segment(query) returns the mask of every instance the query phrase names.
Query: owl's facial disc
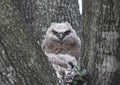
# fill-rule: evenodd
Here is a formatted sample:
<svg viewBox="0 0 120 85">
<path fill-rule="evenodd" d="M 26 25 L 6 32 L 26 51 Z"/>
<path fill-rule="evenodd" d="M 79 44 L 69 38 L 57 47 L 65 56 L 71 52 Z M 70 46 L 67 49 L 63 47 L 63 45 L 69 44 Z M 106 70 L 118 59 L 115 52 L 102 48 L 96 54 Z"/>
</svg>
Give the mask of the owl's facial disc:
<svg viewBox="0 0 120 85">
<path fill-rule="evenodd" d="M 72 31 L 68 30 L 64 32 L 58 32 L 54 30 L 52 30 L 53 35 L 56 35 L 59 39 L 61 43 L 65 37 L 70 34 L 70 32 Z"/>
<path fill-rule="evenodd" d="M 53 35 L 57 36 L 58 37 L 60 41 L 62 41 L 64 37 L 64 33 L 62 32 L 58 32 L 54 30 L 52 30 Z"/>
</svg>

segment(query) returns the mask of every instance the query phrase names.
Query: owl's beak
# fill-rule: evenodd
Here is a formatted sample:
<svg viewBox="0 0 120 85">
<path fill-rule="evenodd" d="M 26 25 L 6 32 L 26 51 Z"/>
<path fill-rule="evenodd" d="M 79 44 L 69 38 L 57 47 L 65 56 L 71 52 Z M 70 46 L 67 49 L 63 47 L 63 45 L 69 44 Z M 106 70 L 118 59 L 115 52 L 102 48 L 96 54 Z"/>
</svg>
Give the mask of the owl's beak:
<svg viewBox="0 0 120 85">
<path fill-rule="evenodd" d="M 64 34 L 63 33 L 59 33 L 58 36 L 58 38 L 62 41 L 64 37 Z"/>
</svg>

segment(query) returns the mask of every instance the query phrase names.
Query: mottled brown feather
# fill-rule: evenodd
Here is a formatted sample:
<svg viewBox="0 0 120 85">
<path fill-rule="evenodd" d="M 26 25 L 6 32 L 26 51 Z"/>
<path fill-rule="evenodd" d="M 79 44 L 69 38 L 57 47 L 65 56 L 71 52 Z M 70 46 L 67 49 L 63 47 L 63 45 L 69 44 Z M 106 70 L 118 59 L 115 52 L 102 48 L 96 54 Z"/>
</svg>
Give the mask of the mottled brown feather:
<svg viewBox="0 0 120 85">
<path fill-rule="evenodd" d="M 48 53 L 61 54 L 66 54 L 76 57 L 77 60 L 79 58 L 80 50 L 77 43 L 75 41 L 73 42 L 66 42 L 68 41 L 61 43 L 56 41 L 52 41 L 50 42 L 49 43 L 45 45 L 43 49 L 47 49 L 48 50 L 44 50 Z"/>
</svg>

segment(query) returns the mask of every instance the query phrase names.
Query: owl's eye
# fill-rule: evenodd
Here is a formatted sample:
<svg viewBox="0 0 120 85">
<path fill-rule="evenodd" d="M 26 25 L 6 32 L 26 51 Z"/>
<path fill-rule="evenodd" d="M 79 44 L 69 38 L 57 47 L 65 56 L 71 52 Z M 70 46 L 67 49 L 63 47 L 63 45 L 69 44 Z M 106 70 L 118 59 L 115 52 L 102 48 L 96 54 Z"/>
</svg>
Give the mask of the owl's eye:
<svg viewBox="0 0 120 85">
<path fill-rule="evenodd" d="M 69 35 L 71 31 L 69 30 L 64 33 L 65 35 Z"/>
<path fill-rule="evenodd" d="M 53 35 L 57 35 L 59 33 L 54 30 L 52 30 Z"/>
</svg>

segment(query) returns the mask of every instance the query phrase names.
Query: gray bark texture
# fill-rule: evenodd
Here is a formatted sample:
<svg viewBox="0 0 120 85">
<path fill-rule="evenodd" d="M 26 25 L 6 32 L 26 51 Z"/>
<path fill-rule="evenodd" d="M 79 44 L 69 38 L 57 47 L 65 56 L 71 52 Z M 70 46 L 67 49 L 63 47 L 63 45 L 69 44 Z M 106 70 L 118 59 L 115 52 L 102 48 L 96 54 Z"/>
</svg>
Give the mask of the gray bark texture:
<svg viewBox="0 0 120 85">
<path fill-rule="evenodd" d="M 55 76 L 54 72 L 51 68 L 49 64 L 48 65 L 47 56 L 46 58 L 41 50 L 41 47 L 39 43 L 40 41 L 36 40 L 40 37 L 36 37 L 33 39 L 32 35 L 35 36 L 35 34 L 31 34 L 30 36 L 29 29 L 30 31 L 29 27 L 27 27 L 25 23 L 22 19 L 21 12 L 18 10 L 16 8 L 13 3 L 9 0 L 0 0 L 0 22 L 0 85 L 49 85 L 54 84 L 52 85 L 57 85 L 57 80 Z M 42 35 L 42 32 L 38 32 Z M 30 40 L 32 39 L 33 41 Z"/>
<path fill-rule="evenodd" d="M 87 69 L 89 80 L 89 85 L 120 85 L 120 1 L 118 0 L 83 0 L 83 35 L 84 40 L 83 55 L 81 60 L 83 68 Z"/>
<path fill-rule="evenodd" d="M 47 29 L 52 22 L 62 22 L 67 21 L 72 24 L 73 28 L 77 30 L 78 34 L 81 32 L 80 27 L 81 22 L 80 21 L 80 16 L 78 6 L 78 1 L 76 0 L 26 0 L 0 0 L 0 85 L 58 85 L 58 81 L 57 79 L 54 71 L 49 63 L 47 58 L 44 54 L 41 49 L 41 43 L 45 33 Z"/>
</svg>

